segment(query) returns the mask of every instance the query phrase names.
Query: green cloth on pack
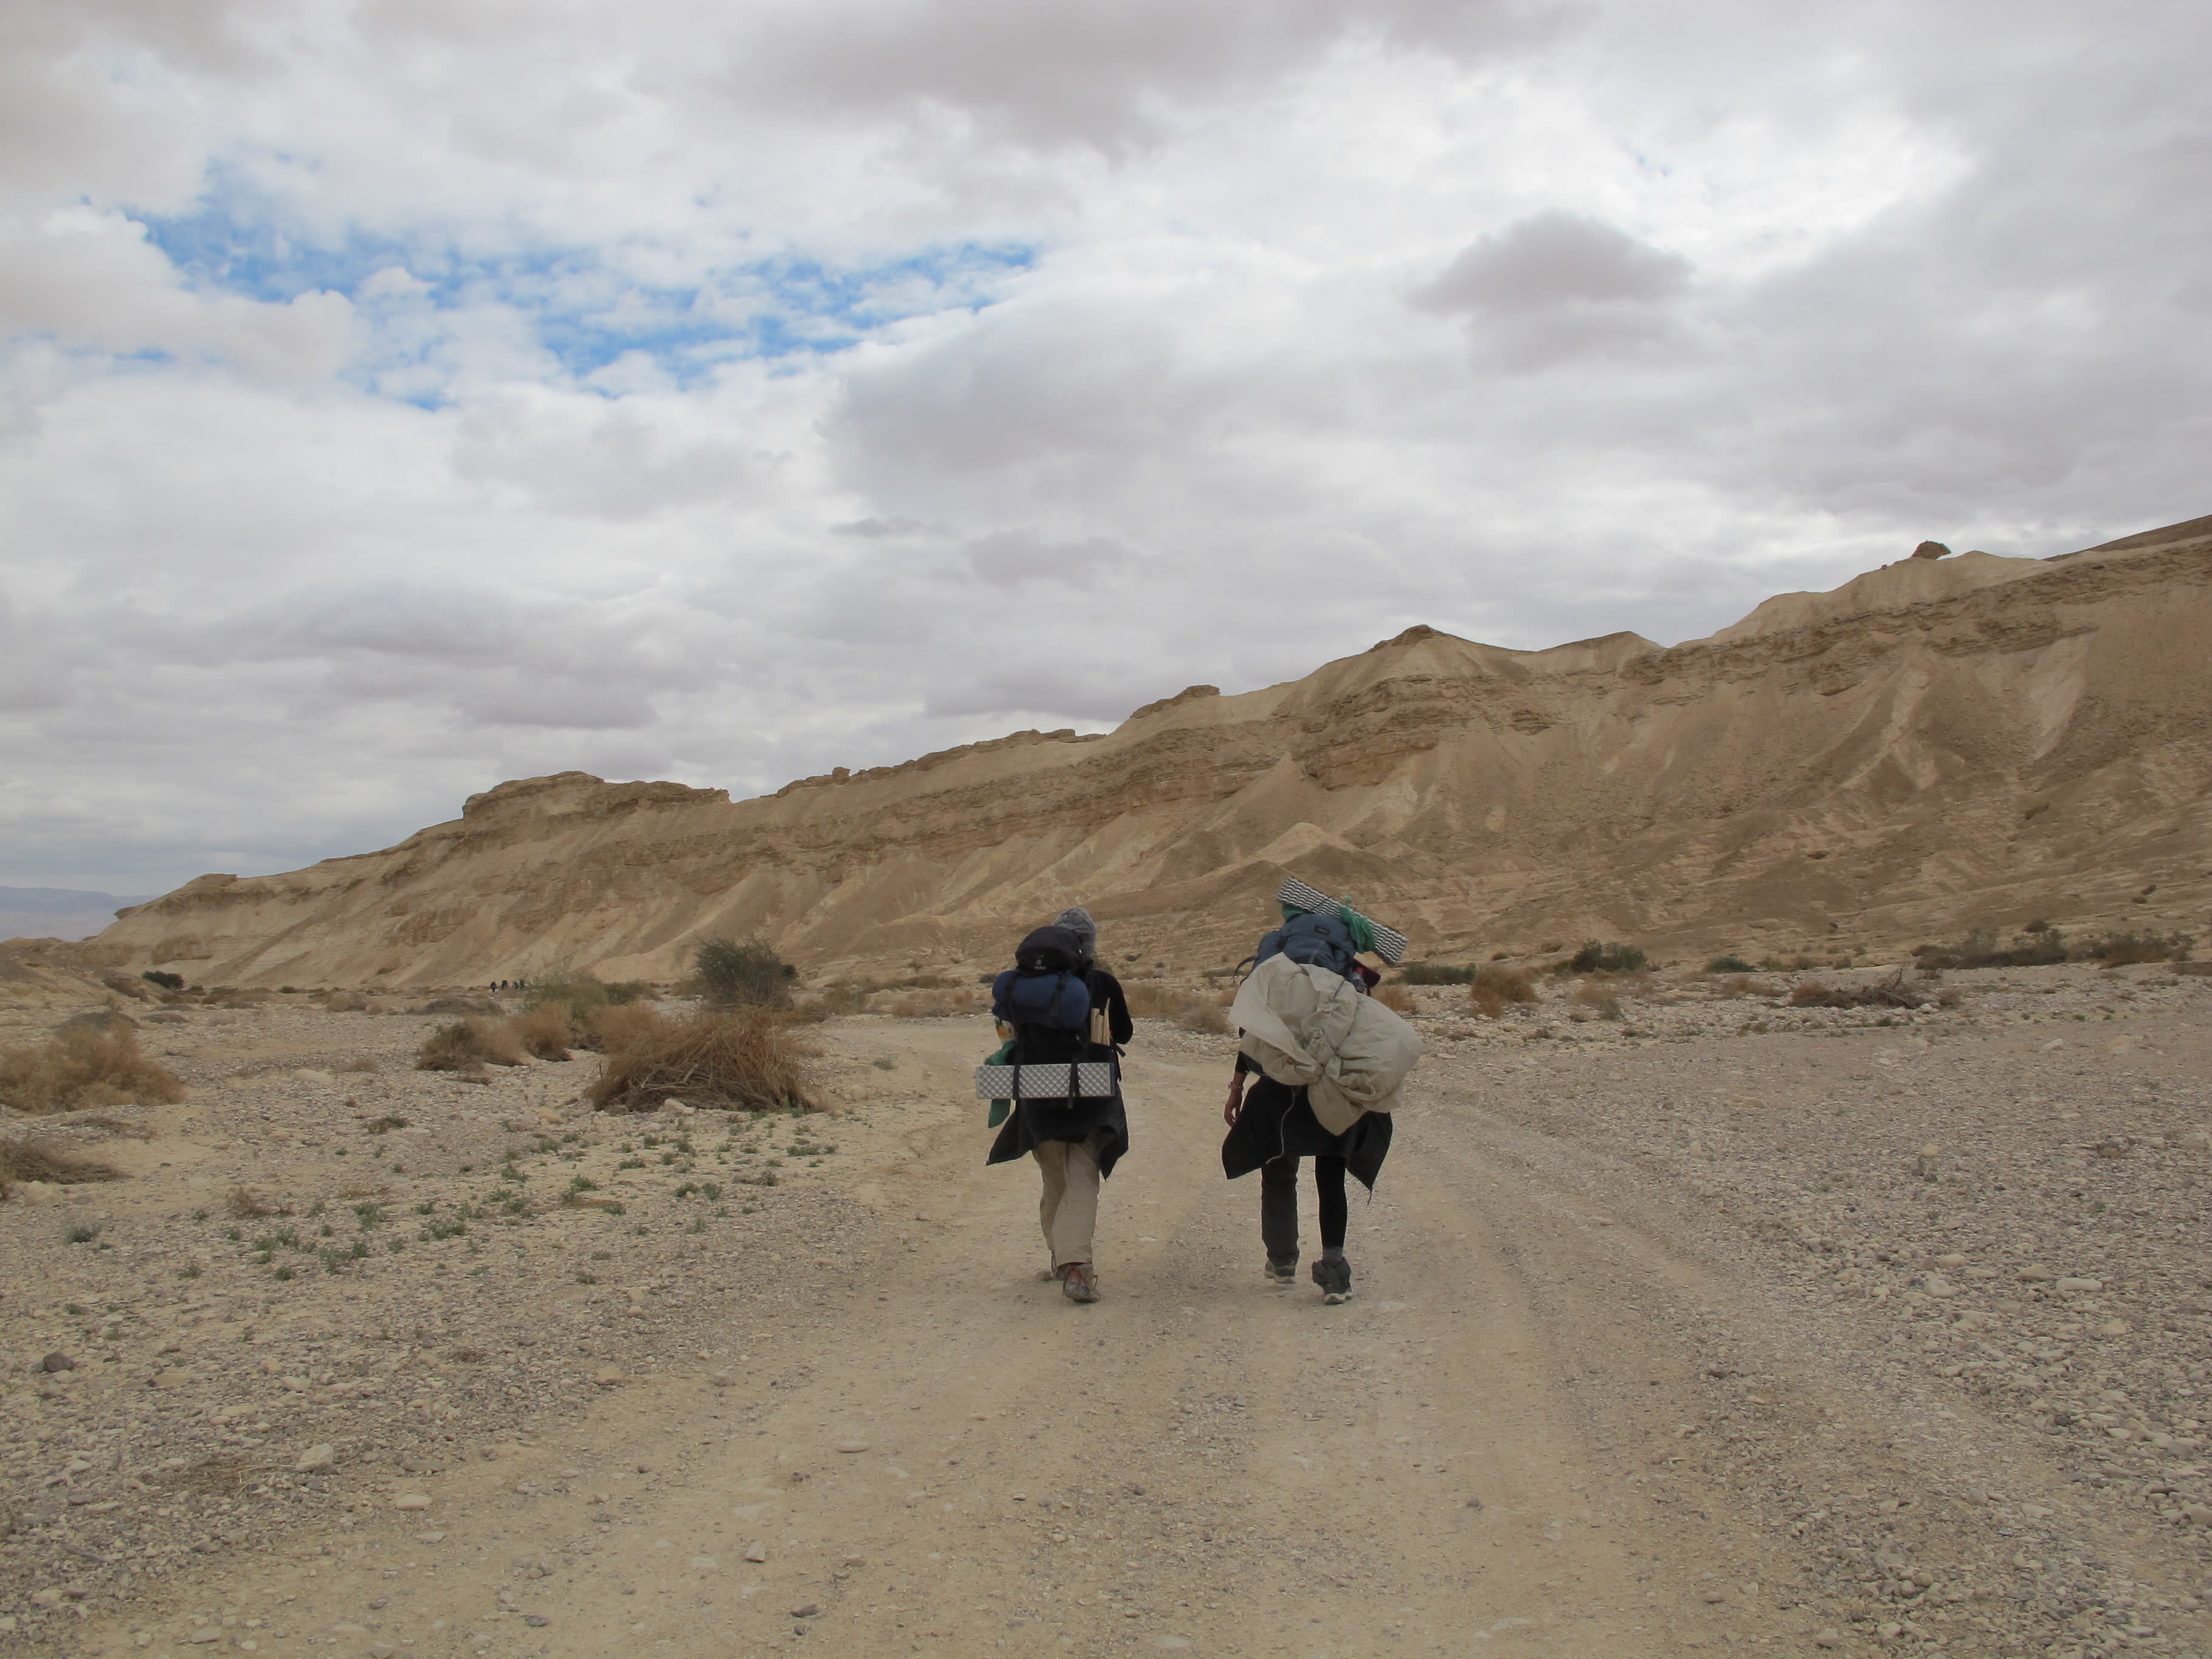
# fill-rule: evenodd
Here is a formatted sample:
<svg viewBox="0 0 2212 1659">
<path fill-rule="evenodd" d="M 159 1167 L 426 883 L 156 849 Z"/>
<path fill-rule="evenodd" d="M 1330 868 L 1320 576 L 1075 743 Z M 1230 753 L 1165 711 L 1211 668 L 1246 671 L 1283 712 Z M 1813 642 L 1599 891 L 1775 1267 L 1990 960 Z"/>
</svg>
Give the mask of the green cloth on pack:
<svg viewBox="0 0 2212 1659">
<path fill-rule="evenodd" d="M 1376 950 L 1376 940 L 1372 922 L 1340 900 L 1332 900 L 1331 914 L 1346 926 L 1356 953 L 1374 953 Z M 1282 919 L 1286 923 L 1298 916 L 1310 913 L 1298 907 L 1285 902 L 1280 905 Z"/>
<path fill-rule="evenodd" d="M 990 1102 L 986 1127 L 999 1127 L 1011 1113 L 1011 1099 L 994 1099 Z M 1012 1039 L 1008 1039 L 1000 1048 L 987 1057 L 982 1063 L 987 1066 L 1009 1064 L 1013 1057 L 1016 1045 Z"/>
</svg>

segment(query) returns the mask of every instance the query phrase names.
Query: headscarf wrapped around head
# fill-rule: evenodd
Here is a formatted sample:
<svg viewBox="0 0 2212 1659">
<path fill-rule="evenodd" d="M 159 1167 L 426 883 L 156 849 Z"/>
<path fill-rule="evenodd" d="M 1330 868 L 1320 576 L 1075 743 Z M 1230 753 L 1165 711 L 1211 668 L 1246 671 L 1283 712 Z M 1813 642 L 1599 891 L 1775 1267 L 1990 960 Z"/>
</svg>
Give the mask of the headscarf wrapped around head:
<svg viewBox="0 0 2212 1659">
<path fill-rule="evenodd" d="M 1056 917 L 1054 924 L 1075 936 L 1086 958 L 1096 962 L 1097 931 L 1096 921 L 1087 909 L 1082 907 L 1073 907 L 1064 910 Z"/>
</svg>

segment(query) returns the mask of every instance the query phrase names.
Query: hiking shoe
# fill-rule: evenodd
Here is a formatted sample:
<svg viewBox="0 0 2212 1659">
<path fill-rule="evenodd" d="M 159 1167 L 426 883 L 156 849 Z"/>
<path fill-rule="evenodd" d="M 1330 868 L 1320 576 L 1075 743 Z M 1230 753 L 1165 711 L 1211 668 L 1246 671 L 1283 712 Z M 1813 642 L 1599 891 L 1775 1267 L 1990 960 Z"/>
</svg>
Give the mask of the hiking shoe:
<svg viewBox="0 0 2212 1659">
<path fill-rule="evenodd" d="M 1289 1285 L 1294 1282 L 1297 1263 L 1296 1256 L 1286 1261 L 1278 1261 L 1271 1257 L 1266 1260 L 1263 1271 L 1269 1283 L 1279 1285 Z"/>
<path fill-rule="evenodd" d="M 1323 1292 L 1322 1299 L 1325 1305 L 1336 1305 L 1348 1301 L 1352 1295 L 1352 1274 L 1348 1261 L 1341 1260 L 1332 1262 L 1325 1258 L 1315 1261 L 1311 1267 L 1311 1277 Z"/>
<path fill-rule="evenodd" d="M 1068 1263 L 1059 1271 L 1063 1293 L 1070 1301 L 1088 1304 L 1100 1300 L 1096 1275 L 1089 1263 Z"/>
</svg>

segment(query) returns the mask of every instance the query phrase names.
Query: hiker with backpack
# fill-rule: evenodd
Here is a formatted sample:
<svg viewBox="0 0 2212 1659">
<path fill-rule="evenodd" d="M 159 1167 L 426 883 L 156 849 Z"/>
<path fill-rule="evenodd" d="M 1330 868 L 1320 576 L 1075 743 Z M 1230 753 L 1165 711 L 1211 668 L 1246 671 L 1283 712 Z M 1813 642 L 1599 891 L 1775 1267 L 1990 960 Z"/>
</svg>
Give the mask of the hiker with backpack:
<svg viewBox="0 0 2212 1659">
<path fill-rule="evenodd" d="M 1381 975 L 1357 959 L 1364 952 L 1394 963 L 1402 958 L 1407 940 L 1356 912 L 1348 900 L 1333 900 L 1292 878 L 1279 895 L 1284 925 L 1263 937 L 1231 1012 L 1239 1034 L 1239 1051 L 1223 1115 L 1230 1129 L 1222 1149 L 1224 1174 L 1232 1181 L 1259 1169 L 1265 1273 L 1271 1285 L 1293 1284 L 1300 1255 L 1297 1194 L 1300 1161 L 1313 1158 L 1322 1253 L 1310 1270 L 1326 1305 L 1341 1304 L 1352 1294 L 1352 1273 L 1344 1247 L 1348 1223 L 1347 1172 L 1372 1192 L 1390 1146 L 1398 1090 L 1421 1054 L 1419 1039 L 1401 1018 L 1368 995 Z"/>
<path fill-rule="evenodd" d="M 1053 924 L 1028 934 L 1016 953 L 1016 968 L 999 975 L 994 984 L 993 1011 L 1008 1040 L 979 1075 L 978 1090 L 988 1099 L 1004 1087 L 1011 1108 L 987 1160 L 994 1165 L 1030 1154 L 1042 1172 L 1040 1222 L 1053 1265 L 1040 1279 L 1057 1279 L 1069 1300 L 1088 1304 L 1099 1300 L 1092 1244 L 1099 1189 L 1129 1144 L 1120 1084 L 1119 1054 L 1133 1034 L 1133 1024 L 1119 980 L 1097 963 L 1097 927 L 1088 911 L 1079 907 L 1062 911 Z"/>
</svg>

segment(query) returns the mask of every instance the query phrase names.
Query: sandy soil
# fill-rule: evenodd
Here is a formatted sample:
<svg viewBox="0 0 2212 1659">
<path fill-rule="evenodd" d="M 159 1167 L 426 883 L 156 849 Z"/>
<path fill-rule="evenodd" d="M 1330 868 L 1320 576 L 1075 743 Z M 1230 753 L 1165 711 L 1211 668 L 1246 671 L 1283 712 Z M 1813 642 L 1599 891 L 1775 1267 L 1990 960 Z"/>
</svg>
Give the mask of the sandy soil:
<svg viewBox="0 0 2212 1659">
<path fill-rule="evenodd" d="M 2212 1652 L 2206 1191 L 2212 980 L 2065 969 L 1951 975 L 1959 1006 L 1912 1015 L 1800 1010 L 1688 984 L 1583 1023 L 1557 1000 L 1492 1024 L 1425 994 L 1431 1047 L 1376 1200 L 1352 1213 L 1358 1297 L 1338 1309 L 1261 1279 L 1255 1180 L 1225 1186 L 1214 1155 L 1229 1044 L 1144 1021 L 1130 1066 L 1134 1151 L 1108 1187 L 1099 1249 L 1105 1301 L 1078 1308 L 1042 1283 L 1030 1171 L 989 1169 L 966 1073 L 985 1045 L 975 1021 L 856 1018 L 820 1029 L 840 1109 L 827 1117 L 595 1119 L 574 1104 L 590 1062 L 534 1066 L 478 1086 L 405 1069 L 429 1018 L 324 1014 L 294 1001 L 147 1028 L 194 1089 L 189 1103 L 64 1128 L 134 1170 L 131 1181 L 0 1205 L 0 1653 L 510 1656 L 1071 1653 L 1669 1655 L 1686 1651 Z M 224 1201 L 238 1184 L 294 1215 L 235 1219 Z"/>
</svg>

